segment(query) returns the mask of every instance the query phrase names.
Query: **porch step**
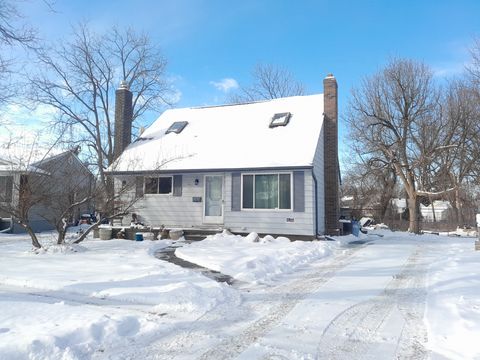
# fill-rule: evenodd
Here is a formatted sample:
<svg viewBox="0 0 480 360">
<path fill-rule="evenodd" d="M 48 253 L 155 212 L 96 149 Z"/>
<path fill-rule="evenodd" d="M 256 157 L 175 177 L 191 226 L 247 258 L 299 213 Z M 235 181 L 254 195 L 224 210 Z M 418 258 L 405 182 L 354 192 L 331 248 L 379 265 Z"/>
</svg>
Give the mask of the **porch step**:
<svg viewBox="0 0 480 360">
<path fill-rule="evenodd" d="M 212 235 L 223 232 L 223 228 L 189 228 L 185 229 L 186 228 L 182 229 L 184 234 L 184 238 L 187 240 L 202 240 L 206 238 L 207 236 Z"/>
</svg>

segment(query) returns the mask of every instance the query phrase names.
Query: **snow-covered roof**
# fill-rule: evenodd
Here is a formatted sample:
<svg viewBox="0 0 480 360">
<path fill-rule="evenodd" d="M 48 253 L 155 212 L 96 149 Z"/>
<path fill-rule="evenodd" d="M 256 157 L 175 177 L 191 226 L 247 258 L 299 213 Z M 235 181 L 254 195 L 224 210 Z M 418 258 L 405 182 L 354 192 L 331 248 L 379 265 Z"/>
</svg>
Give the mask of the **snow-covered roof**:
<svg viewBox="0 0 480 360">
<path fill-rule="evenodd" d="M 42 170 L 35 166 L 21 162 L 22 161 L 14 161 L 3 159 L 0 158 L 0 173 L 29 173 L 33 172 L 40 173 L 45 173 L 46 175 L 46 172 Z"/>
<path fill-rule="evenodd" d="M 1 156 L 0 161 L 0 172 L 17 173 L 33 173 L 31 172 L 46 174 L 49 173 L 41 169 L 41 165 L 46 162 L 50 161 L 66 154 L 73 153 L 69 150 L 46 148 L 29 144 L 14 144 L 16 145 L 9 144 L 7 145 L 0 145 Z"/>
<path fill-rule="evenodd" d="M 271 168 L 282 167 L 312 167 L 315 152 L 323 123 L 323 94 L 315 95 L 289 97 L 267 101 L 244 104 L 194 108 L 171 109 L 164 112 L 138 139 L 128 146 L 120 157 L 110 168 L 111 172 L 171 171 L 213 169 Z M 273 116 L 279 113 L 291 113 L 290 119 L 285 126 L 269 127 Z M 165 133 L 173 123 L 187 121 L 186 127 L 179 133 Z"/>
</svg>

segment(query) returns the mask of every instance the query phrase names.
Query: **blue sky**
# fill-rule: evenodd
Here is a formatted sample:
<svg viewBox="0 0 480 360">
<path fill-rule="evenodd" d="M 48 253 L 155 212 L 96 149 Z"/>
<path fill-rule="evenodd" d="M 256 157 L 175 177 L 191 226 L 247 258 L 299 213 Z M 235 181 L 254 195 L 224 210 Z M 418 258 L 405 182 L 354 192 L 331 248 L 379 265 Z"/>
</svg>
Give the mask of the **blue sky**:
<svg viewBox="0 0 480 360">
<path fill-rule="evenodd" d="M 181 95 L 178 107 L 223 103 L 227 94 L 218 84 L 224 79 L 233 79 L 240 84 L 248 84 L 251 70 L 258 63 L 270 63 L 288 68 L 306 87 L 307 93 L 322 93 L 322 78 L 332 72 L 339 83 L 341 113 L 346 106 L 351 88 L 358 85 L 362 77 L 370 75 L 383 66 L 390 57 L 398 56 L 423 60 L 432 67 L 438 77 L 457 75 L 469 60 L 468 49 L 475 35 L 480 36 L 480 0 L 434 1 L 299 1 L 250 1 L 190 0 L 154 1 L 58 0 L 54 3 L 55 13 L 49 12 L 43 1 L 30 0 L 20 4 L 29 22 L 39 29 L 43 38 L 52 39 L 69 34 L 69 25 L 88 19 L 90 26 L 100 31 L 113 25 L 128 26 L 147 32 L 162 49 L 169 63 L 168 71 Z M 341 134 L 346 133 L 341 125 Z"/>
</svg>

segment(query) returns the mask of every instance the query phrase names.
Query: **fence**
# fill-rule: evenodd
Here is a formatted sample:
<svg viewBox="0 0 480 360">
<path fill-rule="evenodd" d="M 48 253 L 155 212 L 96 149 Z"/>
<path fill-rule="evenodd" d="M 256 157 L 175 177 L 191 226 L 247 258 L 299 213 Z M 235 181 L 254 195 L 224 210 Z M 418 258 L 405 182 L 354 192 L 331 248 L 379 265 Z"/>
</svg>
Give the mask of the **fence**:
<svg viewBox="0 0 480 360">
<path fill-rule="evenodd" d="M 480 210 L 476 208 L 463 208 L 460 218 L 460 222 L 457 218 L 457 215 L 453 209 L 450 209 L 434 219 L 421 217 L 420 222 L 420 229 L 431 231 L 454 231 L 459 227 L 476 229 L 476 219 L 475 215 L 480 212 Z M 360 219 L 362 216 L 372 217 L 376 223 L 384 223 L 389 226 L 392 230 L 401 231 L 407 231 L 409 227 L 408 213 L 399 213 L 392 209 L 387 210 L 387 213 L 382 216 L 380 209 L 374 208 L 365 208 L 361 209 L 348 209 L 349 211 L 343 213 L 347 217 Z"/>
</svg>

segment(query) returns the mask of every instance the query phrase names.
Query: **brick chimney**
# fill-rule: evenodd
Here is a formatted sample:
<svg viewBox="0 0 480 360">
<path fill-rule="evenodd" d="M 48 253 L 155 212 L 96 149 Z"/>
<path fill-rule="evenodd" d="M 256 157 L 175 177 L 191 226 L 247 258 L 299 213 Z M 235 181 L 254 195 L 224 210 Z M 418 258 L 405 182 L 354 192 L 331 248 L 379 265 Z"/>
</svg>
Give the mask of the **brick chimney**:
<svg viewBox="0 0 480 360">
<path fill-rule="evenodd" d="M 117 159 L 122 153 L 127 146 L 131 143 L 132 123 L 133 110 L 132 107 L 132 94 L 129 89 L 128 84 L 123 80 L 120 84 L 119 88 L 116 90 L 115 103 L 115 126 L 114 149 L 114 158 Z"/>
<path fill-rule="evenodd" d="M 324 88 L 324 159 L 325 213 L 325 234 L 334 235 L 338 233 L 340 212 L 339 201 L 339 190 L 338 139 L 338 91 L 337 82 L 335 78 L 332 74 L 328 74 L 323 82 Z"/>
</svg>

